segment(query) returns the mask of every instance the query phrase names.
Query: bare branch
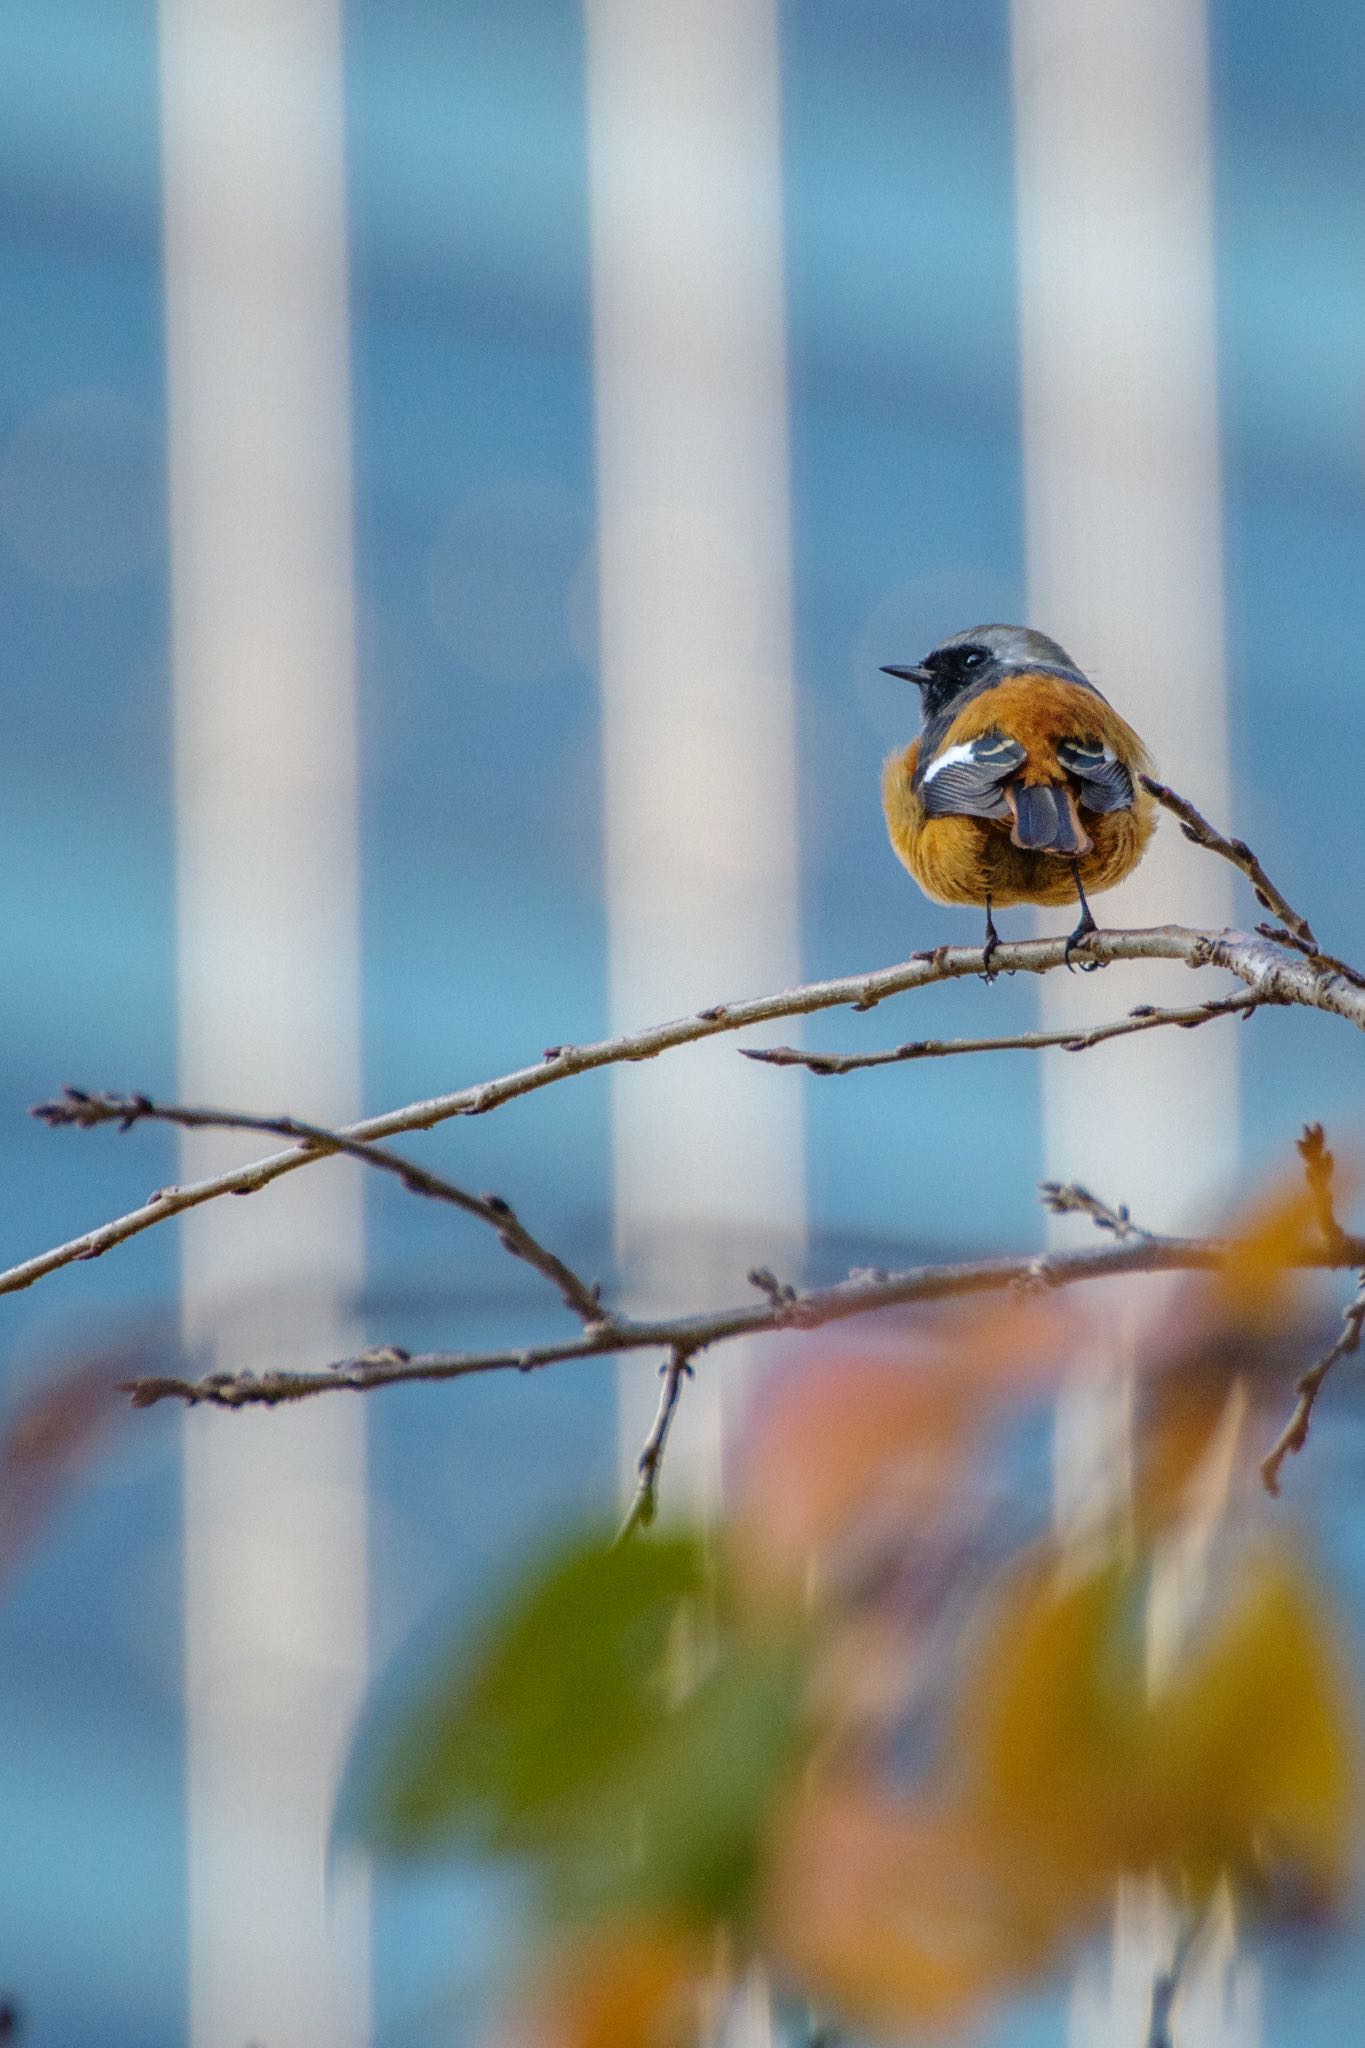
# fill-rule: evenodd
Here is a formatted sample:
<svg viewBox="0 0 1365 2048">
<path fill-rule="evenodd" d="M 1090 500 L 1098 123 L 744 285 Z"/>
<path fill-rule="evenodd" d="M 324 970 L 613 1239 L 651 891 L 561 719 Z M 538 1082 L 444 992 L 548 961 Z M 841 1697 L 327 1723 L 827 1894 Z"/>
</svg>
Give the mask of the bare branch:
<svg viewBox="0 0 1365 2048">
<path fill-rule="evenodd" d="M 449 1204 L 493 1227 L 503 1248 L 551 1281 L 568 1307 L 589 1327 L 605 1319 L 598 1293 L 531 1233 L 500 1194 L 473 1194 L 392 1151 L 353 1136 L 289 1116 L 270 1116 L 211 1108 L 158 1104 L 143 1094 L 90 1093 L 68 1086 L 60 1097 L 33 1107 L 31 1114 L 52 1128 L 71 1127 L 86 1129 L 113 1122 L 125 1132 L 141 1121 L 156 1121 L 187 1129 L 208 1128 L 249 1130 L 295 1140 L 309 1148 L 309 1156 L 344 1155 L 397 1178 L 408 1191 Z"/>
<path fill-rule="evenodd" d="M 938 947 L 891 968 L 726 1004 L 588 1046 L 551 1045 L 537 1064 L 337 1130 L 282 1116 L 156 1103 L 143 1094 L 90 1094 L 73 1088 L 33 1112 L 50 1125 L 163 1123 L 262 1132 L 289 1141 L 288 1149 L 185 1187 L 162 1188 L 138 1209 L 0 1274 L 0 1293 L 14 1292 L 75 1261 L 92 1258 L 163 1220 L 228 1194 L 252 1193 L 305 1164 L 338 1153 L 396 1177 L 409 1191 L 448 1203 L 490 1225 L 506 1249 L 550 1281 L 583 1326 L 577 1337 L 556 1343 L 479 1353 L 437 1352 L 413 1355 L 389 1345 L 315 1371 L 215 1374 L 199 1379 L 143 1376 L 123 1384 L 136 1407 L 170 1399 L 228 1407 L 271 1405 L 327 1392 L 452 1379 L 498 1370 L 530 1371 L 556 1363 L 648 1349 L 666 1353 L 659 1407 L 639 1458 L 639 1483 L 620 1540 L 654 1519 L 664 1449 L 692 1358 L 706 1348 L 763 1331 L 810 1328 L 904 1304 L 1010 1288 L 1065 1286 L 1118 1274 L 1215 1267 L 1230 1249 L 1220 1241 L 1157 1237 L 1077 1184 L 1046 1183 L 1043 1200 L 1056 1213 L 1083 1213 L 1115 1241 L 1103 1247 L 890 1272 L 858 1269 L 836 1286 L 800 1291 L 761 1267 L 749 1274 L 762 1302 L 648 1322 L 605 1312 L 598 1291 L 540 1242 L 500 1195 L 471 1193 L 376 1142 L 464 1115 L 478 1115 L 576 1074 L 659 1056 L 678 1046 L 836 1007 L 866 1011 L 896 995 L 987 972 L 1043 974 L 1067 965 L 1067 941 L 1058 937 L 997 944 L 990 962 L 979 948 Z M 1224 839 L 1185 798 L 1144 776 L 1150 794 L 1178 818 L 1187 837 L 1236 865 L 1284 927 L 1261 925 L 1256 933 L 1199 931 L 1173 925 L 1135 931 L 1097 931 L 1086 940 L 1094 964 L 1165 959 L 1233 974 L 1244 990 L 1186 1007 L 1135 1006 L 1123 1017 L 1082 1030 L 908 1042 L 888 1051 L 842 1055 L 808 1054 L 790 1047 L 739 1049 L 755 1060 L 829 1074 L 971 1052 L 1057 1048 L 1079 1051 L 1115 1038 L 1166 1027 L 1188 1029 L 1274 1003 L 1322 1010 L 1365 1030 L 1365 973 L 1320 952 L 1308 921 L 1293 910 L 1243 841 Z M 1333 1208 L 1333 1158 L 1317 1125 L 1299 1143 L 1323 1238 L 1298 1263 L 1324 1268 L 1365 1267 L 1365 1240 L 1345 1236 Z M 1359 1348 L 1365 1328 L 1365 1276 L 1334 1347 L 1299 1383 L 1296 1412 L 1261 1467 L 1266 1487 L 1276 1493 L 1283 1458 L 1303 1446 L 1320 1386 L 1338 1358 Z"/>
<path fill-rule="evenodd" d="M 898 1272 L 860 1271 L 828 1287 L 787 1292 L 726 1309 L 650 1321 L 619 1317 L 562 1342 L 483 1353 L 407 1353 L 388 1346 L 316 1371 L 216 1374 L 199 1380 L 148 1376 L 125 1384 L 135 1406 L 146 1407 L 166 1398 L 230 1408 L 281 1403 L 336 1391 L 364 1392 L 387 1385 L 445 1381 L 500 1370 L 528 1372 L 562 1362 L 650 1349 L 695 1354 L 733 1339 L 773 1331 L 814 1328 L 908 1303 L 959 1298 L 1014 1288 L 1068 1286 L 1115 1275 L 1213 1269 L 1227 1259 L 1233 1247 L 1225 1241 L 1141 1235 L 1111 1244 L 908 1269 Z M 1321 1270 L 1365 1266 L 1365 1239 L 1347 1237 L 1335 1248 L 1308 1248 L 1294 1264 Z"/>
<path fill-rule="evenodd" d="M 1267 1492 L 1278 1497 L 1281 1469 L 1287 1457 L 1302 1450 L 1306 1442 L 1317 1399 L 1328 1374 L 1341 1358 L 1359 1350 L 1365 1325 L 1365 1273 L 1362 1272 L 1359 1290 L 1343 1312 L 1343 1330 L 1329 1351 L 1296 1383 L 1297 1402 L 1289 1421 L 1259 1467 Z M 1344 1247 L 1352 1241 L 1343 1237 L 1338 1240 Z"/>
<path fill-rule="evenodd" d="M 1244 841 L 1228 839 L 1207 821 L 1190 801 L 1150 776 L 1142 775 L 1139 779 L 1146 791 L 1179 820 L 1186 838 L 1226 859 L 1248 878 L 1260 905 L 1282 919 L 1289 932 L 1306 947 L 1316 952 L 1317 943 L 1308 921 L 1295 911 L 1267 874 L 1256 856 Z"/>
<path fill-rule="evenodd" d="M 638 1487 L 617 1538 L 618 1543 L 628 1540 L 637 1528 L 650 1526 L 656 1518 L 659 1480 L 665 1448 L 684 1380 L 693 1374 L 688 1355 L 682 1348 L 674 1348 L 661 1371 L 663 1382 L 657 1414 L 637 1460 Z"/>
<path fill-rule="evenodd" d="M 1097 1228 L 1109 1233 L 1121 1241 L 1137 1238 L 1150 1240 L 1152 1235 L 1133 1223 L 1126 1204 L 1113 1208 L 1078 1183 L 1042 1182 L 1038 1189 L 1045 1209 L 1054 1214 L 1083 1214 L 1089 1216 Z"/>
<path fill-rule="evenodd" d="M 799 1066 L 819 1076 L 831 1076 L 918 1060 L 972 1053 L 1058 1048 L 1075 1053 L 1116 1038 L 1170 1025 L 1189 1030 L 1221 1016 L 1239 1015 L 1247 1017 L 1270 1000 L 1255 993 L 1215 999 L 1189 1008 L 1136 1007 L 1126 1017 L 1081 1031 L 1028 1032 L 1014 1035 L 944 1040 L 932 1039 L 905 1043 L 899 1047 L 862 1054 L 828 1054 L 809 1052 L 787 1046 L 740 1049 L 747 1059 L 776 1066 Z"/>
<path fill-rule="evenodd" d="M 539 1065 L 397 1109 L 346 1127 L 332 1135 L 365 1143 L 434 1126 L 455 1116 L 480 1114 L 570 1076 L 653 1057 L 685 1044 L 790 1017 L 841 1007 L 863 1010 L 915 989 L 984 973 L 982 949 L 942 947 L 889 969 L 818 983 L 766 997 L 717 1005 L 691 1016 L 583 1047 L 553 1046 Z M 1132 931 L 1102 931 L 1086 939 L 1088 956 L 1106 962 L 1166 959 L 1234 973 L 1261 1001 L 1299 1005 L 1333 1014 L 1365 1031 L 1365 981 L 1353 983 L 1327 963 L 1290 952 L 1266 938 L 1234 931 L 1218 933 L 1168 926 Z M 1 1272 L 0 1294 L 20 1291 L 67 1265 L 97 1257 L 159 1223 L 224 1195 L 250 1194 L 328 1154 L 315 1144 L 293 1144 L 289 1149 L 189 1185 L 159 1189 L 143 1206 Z M 1047 973 L 1066 964 L 1063 938 L 1004 942 L 991 961 L 995 972 Z"/>
</svg>

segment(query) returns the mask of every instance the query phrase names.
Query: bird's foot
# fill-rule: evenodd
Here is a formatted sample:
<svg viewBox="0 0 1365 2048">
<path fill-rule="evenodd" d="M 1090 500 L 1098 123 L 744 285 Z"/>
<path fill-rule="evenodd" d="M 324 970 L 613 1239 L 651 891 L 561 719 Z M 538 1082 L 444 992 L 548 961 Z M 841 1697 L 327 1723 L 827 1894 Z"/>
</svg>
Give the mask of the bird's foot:
<svg viewBox="0 0 1365 2048">
<path fill-rule="evenodd" d="M 1075 971 L 1077 967 L 1085 973 L 1097 971 L 1109 963 L 1098 959 L 1073 962 L 1072 954 L 1099 930 L 1087 907 L 1076 927 L 1067 937 L 1064 948 L 1064 961 L 1068 971 Z"/>
<path fill-rule="evenodd" d="M 1072 953 L 1098 930 L 1085 893 L 1079 860 L 1073 860 L 1071 864 L 1081 915 L 1077 925 L 1065 942 L 1064 961 L 1069 971 L 1073 971 Z M 1098 960 L 1079 963 L 1083 972 L 1092 972 L 1108 963 Z"/>
<path fill-rule="evenodd" d="M 983 977 L 988 985 L 998 977 L 992 966 L 993 957 L 1000 944 L 1000 938 L 993 921 L 989 900 L 986 906 L 986 924 L 983 951 Z"/>
</svg>

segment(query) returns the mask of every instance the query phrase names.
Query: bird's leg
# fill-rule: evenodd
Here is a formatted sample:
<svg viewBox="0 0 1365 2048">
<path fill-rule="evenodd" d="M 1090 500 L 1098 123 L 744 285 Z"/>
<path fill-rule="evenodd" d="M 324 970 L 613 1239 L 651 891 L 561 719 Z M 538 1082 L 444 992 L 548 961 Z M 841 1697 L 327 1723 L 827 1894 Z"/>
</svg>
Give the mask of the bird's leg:
<svg viewBox="0 0 1365 2048">
<path fill-rule="evenodd" d="M 1073 875 L 1081 909 L 1081 916 L 1075 928 L 1068 936 L 1065 944 L 1064 958 L 1067 969 L 1072 970 L 1072 953 L 1085 939 L 1098 930 L 1085 894 L 1081 878 L 1079 860 L 1072 860 Z M 1082 972 L 1095 971 L 1107 963 L 1097 960 L 1080 963 Z"/>
<path fill-rule="evenodd" d="M 991 899 L 989 892 L 985 896 L 985 937 L 983 951 L 983 973 L 987 982 L 992 982 L 996 977 L 991 965 L 993 956 L 1000 943 L 1000 938 L 993 921 Z"/>
</svg>

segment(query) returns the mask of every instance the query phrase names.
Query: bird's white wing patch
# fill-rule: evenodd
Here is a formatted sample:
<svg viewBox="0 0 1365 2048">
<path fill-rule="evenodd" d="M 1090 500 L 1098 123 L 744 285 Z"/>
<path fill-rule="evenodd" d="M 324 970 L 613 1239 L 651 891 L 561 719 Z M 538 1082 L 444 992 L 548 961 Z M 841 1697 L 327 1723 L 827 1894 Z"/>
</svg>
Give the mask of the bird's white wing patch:
<svg viewBox="0 0 1365 2048">
<path fill-rule="evenodd" d="M 927 763 L 917 780 L 928 817 L 958 815 L 1002 819 L 1010 815 L 1003 785 L 1026 761 L 1025 749 L 1017 742 L 994 729 L 969 741 L 947 745 Z"/>
<path fill-rule="evenodd" d="M 926 770 L 923 779 L 926 784 L 954 763 L 973 762 L 977 759 L 973 742 L 955 744 L 947 748 L 940 753 Z"/>
</svg>

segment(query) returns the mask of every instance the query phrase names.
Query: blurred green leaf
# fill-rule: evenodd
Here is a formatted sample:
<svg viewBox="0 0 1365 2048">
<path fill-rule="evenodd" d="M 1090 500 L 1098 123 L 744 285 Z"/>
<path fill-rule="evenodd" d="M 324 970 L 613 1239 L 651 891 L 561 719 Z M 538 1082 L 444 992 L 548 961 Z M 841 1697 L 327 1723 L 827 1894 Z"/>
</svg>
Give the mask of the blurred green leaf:
<svg viewBox="0 0 1365 2048">
<path fill-rule="evenodd" d="M 618 1913 L 658 1912 L 694 1925 L 740 1914 L 747 1903 L 776 1791 L 790 1766 L 799 1732 L 804 1661 L 793 1636 L 737 1636 L 724 1618 L 724 1595 L 704 1573 L 701 1538 L 684 1532 L 639 1538 L 617 1548 L 596 1530 L 551 1554 L 397 1706 L 379 1707 L 357 1749 L 338 1813 L 340 1830 L 396 1857 L 455 1850 L 529 1856 L 539 1877 L 542 1905 L 560 1926 Z"/>
<path fill-rule="evenodd" d="M 561 1842 L 574 1814 L 590 1802 L 655 1729 L 663 1711 L 663 1681 L 669 1637 L 682 1602 L 700 1591 L 703 1581 L 701 1542 L 691 1535 L 672 1534 L 615 1547 L 596 1529 L 548 1556 L 475 1633 L 446 1654 L 403 1706 L 381 1708 L 357 1748 L 339 1809 L 339 1829 L 376 1849 L 400 1856 L 444 1849 L 532 1850 Z"/>
<path fill-rule="evenodd" d="M 696 1690 L 657 1722 L 648 1740 L 626 1756 L 570 1838 L 551 1877 L 551 1901 L 558 1915 L 575 1919 L 631 1910 L 681 1916 L 700 1923 L 742 1917 L 747 1909 L 773 1810 L 792 1769 L 802 1729 L 804 1659 L 798 1641 L 787 1637 L 726 1644 Z"/>
</svg>

